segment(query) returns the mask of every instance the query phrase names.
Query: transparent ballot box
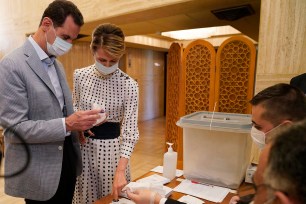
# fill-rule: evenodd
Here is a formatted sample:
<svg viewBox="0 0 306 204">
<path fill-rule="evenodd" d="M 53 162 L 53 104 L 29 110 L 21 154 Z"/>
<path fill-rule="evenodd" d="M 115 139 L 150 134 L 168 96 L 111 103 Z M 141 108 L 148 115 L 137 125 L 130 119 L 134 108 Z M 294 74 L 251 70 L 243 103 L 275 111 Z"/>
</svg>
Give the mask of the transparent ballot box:
<svg viewBox="0 0 306 204">
<path fill-rule="evenodd" d="M 250 136 L 250 132 L 252 125 L 250 114 L 242 114 L 211 112 L 197 112 L 181 117 L 179 121 L 175 124 L 183 128 L 183 165 L 184 177 L 195 182 L 204 183 L 226 187 L 233 189 L 237 189 L 243 180 L 245 175 L 246 170 L 250 162 L 250 159 L 252 140 Z"/>
</svg>

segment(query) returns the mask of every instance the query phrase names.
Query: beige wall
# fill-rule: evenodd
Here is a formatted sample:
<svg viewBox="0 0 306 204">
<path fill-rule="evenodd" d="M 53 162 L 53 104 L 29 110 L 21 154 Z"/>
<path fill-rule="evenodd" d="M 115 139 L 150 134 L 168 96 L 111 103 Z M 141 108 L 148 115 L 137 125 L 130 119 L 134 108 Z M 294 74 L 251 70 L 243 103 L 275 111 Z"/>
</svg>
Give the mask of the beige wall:
<svg viewBox="0 0 306 204">
<path fill-rule="evenodd" d="M 258 55 L 256 81 L 256 92 L 276 83 L 282 82 L 286 82 L 288 83 L 293 76 L 306 72 L 306 16 L 305 18 L 306 10 L 306 0 L 262 0 L 261 3 L 260 29 L 258 47 Z"/>
<path fill-rule="evenodd" d="M 7 53 L 19 46 L 25 41 L 25 34 L 35 32 L 38 26 L 42 14 L 44 10 L 52 0 L 0 0 L 0 59 Z M 170 5 L 176 3 L 189 1 L 187 0 L 156 0 L 152 1 L 136 0 L 116 0 L 114 4 L 114 0 L 89 0 L 91 1 L 83 0 L 72 0 L 78 7 L 82 13 L 86 22 L 88 22 L 104 18 L 116 16 L 123 14 L 144 10 L 147 8 L 155 8 L 164 5 Z"/>
<path fill-rule="evenodd" d="M 165 65 L 164 60 L 164 53 L 156 51 L 142 49 L 132 48 L 128 48 L 126 56 L 127 58 L 126 72 L 139 83 L 139 121 L 143 121 L 159 117 L 164 116 L 164 91 L 165 87 L 164 80 Z"/>
<path fill-rule="evenodd" d="M 25 38 L 25 34 L 35 31 L 37 28 L 43 11 L 50 1 L 44 0 L 38 0 L 40 1 L 32 0 L 28 1 L 18 0 L 0 0 L 0 59 L 7 53 L 19 46 L 24 42 Z"/>
</svg>

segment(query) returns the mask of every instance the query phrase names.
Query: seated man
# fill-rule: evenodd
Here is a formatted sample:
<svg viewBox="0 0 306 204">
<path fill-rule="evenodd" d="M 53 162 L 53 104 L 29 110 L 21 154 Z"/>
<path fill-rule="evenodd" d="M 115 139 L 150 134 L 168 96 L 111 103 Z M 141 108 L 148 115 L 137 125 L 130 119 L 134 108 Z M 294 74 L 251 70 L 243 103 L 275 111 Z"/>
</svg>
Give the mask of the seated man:
<svg viewBox="0 0 306 204">
<path fill-rule="evenodd" d="M 276 129 L 284 124 L 293 123 L 306 119 L 306 98 L 302 91 L 295 87 L 291 85 L 283 83 L 280 83 L 267 88 L 261 91 L 253 97 L 250 102 L 252 105 L 252 118 L 253 126 L 251 130 L 251 135 L 254 142 L 261 150 L 265 145 L 270 138 L 266 137 Z M 239 196 L 235 196 L 231 199 L 230 204 L 235 204 L 239 201 Z"/>
<path fill-rule="evenodd" d="M 268 149 L 266 156 L 269 159 L 265 159 L 263 179 L 257 178 L 255 173 L 254 177 L 255 195 L 254 200 L 254 204 L 269 203 L 292 204 L 301 204 L 306 203 L 306 130 L 306 119 L 302 122 L 296 123 L 280 132 L 265 149 Z"/>
<path fill-rule="evenodd" d="M 295 122 L 302 120 L 306 118 L 306 98 L 304 94 L 297 88 L 288 84 L 280 83 L 267 88 L 263 90 L 253 97 L 250 102 L 252 105 L 252 118 L 253 126 L 251 131 L 251 135 L 253 140 L 261 150 L 263 148 L 267 141 L 266 135 L 271 132 L 276 128 L 280 126 L 285 123 Z"/>
</svg>

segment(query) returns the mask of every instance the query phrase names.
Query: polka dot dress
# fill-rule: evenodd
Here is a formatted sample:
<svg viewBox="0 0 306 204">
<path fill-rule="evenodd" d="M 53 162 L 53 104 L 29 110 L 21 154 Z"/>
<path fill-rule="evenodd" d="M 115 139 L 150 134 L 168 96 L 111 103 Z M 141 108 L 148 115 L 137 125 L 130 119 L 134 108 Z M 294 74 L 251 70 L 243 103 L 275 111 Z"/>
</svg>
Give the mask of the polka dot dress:
<svg viewBox="0 0 306 204">
<path fill-rule="evenodd" d="M 84 110 L 90 110 L 93 102 L 99 104 L 105 103 L 105 111 L 108 113 L 107 122 L 120 122 L 120 138 L 103 140 L 101 139 L 88 139 L 86 144 L 81 145 L 83 168 L 83 172 L 77 179 L 73 202 L 75 204 L 90 204 L 112 192 L 112 185 L 114 176 L 120 157 L 124 157 L 129 159 L 136 143 L 139 139 L 139 135 L 137 123 L 138 111 L 138 86 L 136 82 L 125 73 L 119 69 L 115 72 L 106 76 L 101 75 L 96 69 L 94 65 L 81 69 L 74 70 L 74 89 L 73 93 L 74 101 L 74 107 L 75 111 Z M 130 171 L 128 166 L 126 170 L 126 178 L 129 183 L 130 180 Z"/>
</svg>

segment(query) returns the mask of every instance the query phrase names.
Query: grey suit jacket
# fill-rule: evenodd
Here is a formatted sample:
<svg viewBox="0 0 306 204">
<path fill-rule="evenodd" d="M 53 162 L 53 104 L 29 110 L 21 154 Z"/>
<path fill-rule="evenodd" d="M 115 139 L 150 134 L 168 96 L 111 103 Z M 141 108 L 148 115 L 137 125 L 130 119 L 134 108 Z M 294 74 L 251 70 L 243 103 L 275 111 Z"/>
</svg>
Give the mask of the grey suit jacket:
<svg viewBox="0 0 306 204">
<path fill-rule="evenodd" d="M 5 144 L 5 173 L 8 174 L 18 171 L 24 164 L 26 160 L 25 151 L 20 142 L 8 129 L 12 129 L 24 138 L 29 147 L 31 155 L 31 160 L 27 169 L 20 175 L 5 180 L 5 193 L 9 195 L 19 197 L 36 200 L 49 200 L 55 193 L 59 183 L 61 171 L 63 155 L 63 148 L 65 136 L 64 128 L 62 122 L 63 114 L 53 88 L 51 81 L 31 43 L 27 40 L 24 45 L 3 58 L 0 63 L 0 125 L 4 128 Z M 55 65 L 65 100 L 68 115 L 73 114 L 72 100 L 71 93 L 67 84 L 64 71 L 62 66 L 57 60 Z M 81 173 L 82 168 L 81 161 L 81 156 L 78 138 L 75 133 L 71 134 L 77 160 L 77 176 Z"/>
</svg>

